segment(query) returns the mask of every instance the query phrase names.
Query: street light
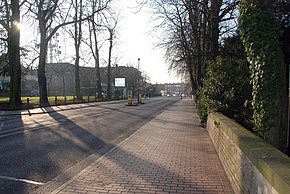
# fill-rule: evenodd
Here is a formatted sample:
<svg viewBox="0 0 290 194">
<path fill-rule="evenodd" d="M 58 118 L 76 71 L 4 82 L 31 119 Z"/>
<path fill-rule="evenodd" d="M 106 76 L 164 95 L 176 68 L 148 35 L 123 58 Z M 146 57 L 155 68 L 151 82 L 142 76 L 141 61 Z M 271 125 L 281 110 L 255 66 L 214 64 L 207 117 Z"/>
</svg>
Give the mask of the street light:
<svg viewBox="0 0 290 194">
<path fill-rule="evenodd" d="M 137 91 L 138 99 L 138 103 L 140 103 L 140 96 L 139 91 L 140 87 L 139 83 L 140 85 L 139 81 L 140 77 L 139 79 L 139 74 L 140 70 L 139 72 L 140 66 L 140 58 L 138 58 L 138 73 L 137 80 L 138 78 L 137 83 Z"/>
</svg>

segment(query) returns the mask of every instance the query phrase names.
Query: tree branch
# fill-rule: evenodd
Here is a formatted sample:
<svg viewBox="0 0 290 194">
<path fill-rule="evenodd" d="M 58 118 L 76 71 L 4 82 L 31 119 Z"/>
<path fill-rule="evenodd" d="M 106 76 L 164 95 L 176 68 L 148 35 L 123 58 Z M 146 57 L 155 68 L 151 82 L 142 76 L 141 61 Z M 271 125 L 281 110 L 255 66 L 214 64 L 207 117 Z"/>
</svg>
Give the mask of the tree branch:
<svg viewBox="0 0 290 194">
<path fill-rule="evenodd" d="M 68 25 L 78 22 L 85 21 L 89 19 L 95 15 L 93 14 L 95 14 L 106 9 L 108 5 L 108 3 L 112 0 L 108 0 L 104 6 L 98 9 L 90 15 L 84 18 L 76 20 L 77 21 L 73 20 L 68 22 L 63 22 L 65 23 L 60 24 L 54 28 L 50 34 L 47 38 L 47 40 L 50 40 L 54 34 L 58 31 L 58 29 L 67 25 Z"/>
<path fill-rule="evenodd" d="M 3 28 L 7 31 L 9 30 L 9 26 L 8 25 L 4 20 L 0 20 L 0 25 L 4 27 Z"/>
</svg>

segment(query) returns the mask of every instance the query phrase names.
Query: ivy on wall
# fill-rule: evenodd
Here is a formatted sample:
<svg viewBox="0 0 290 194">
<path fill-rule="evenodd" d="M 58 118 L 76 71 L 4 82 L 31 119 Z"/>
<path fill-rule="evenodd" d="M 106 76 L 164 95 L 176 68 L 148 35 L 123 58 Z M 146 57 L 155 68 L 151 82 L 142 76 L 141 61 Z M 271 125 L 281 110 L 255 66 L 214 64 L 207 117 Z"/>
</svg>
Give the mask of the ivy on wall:
<svg viewBox="0 0 290 194">
<path fill-rule="evenodd" d="M 268 8 L 270 1 L 254 0 L 241 0 L 239 7 L 240 12 L 239 19 L 239 28 L 241 37 L 246 50 L 247 55 L 250 66 L 251 83 L 253 87 L 252 90 L 252 101 L 254 125 L 254 132 L 271 144 L 278 148 L 283 149 L 286 139 L 286 129 L 283 129 L 281 119 L 283 114 L 281 110 L 283 105 L 282 102 L 281 93 L 284 80 L 283 71 L 283 57 L 279 43 L 280 32 L 280 28 L 269 7 Z"/>
</svg>

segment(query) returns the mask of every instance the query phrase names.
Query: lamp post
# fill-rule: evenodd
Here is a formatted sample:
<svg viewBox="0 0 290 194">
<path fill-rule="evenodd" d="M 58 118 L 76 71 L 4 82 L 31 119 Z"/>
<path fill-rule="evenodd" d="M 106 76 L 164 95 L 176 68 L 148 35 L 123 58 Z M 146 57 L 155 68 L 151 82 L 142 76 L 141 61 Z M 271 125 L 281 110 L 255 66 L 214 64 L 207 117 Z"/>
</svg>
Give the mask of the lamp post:
<svg viewBox="0 0 290 194">
<path fill-rule="evenodd" d="M 140 90 L 140 86 L 139 83 L 140 85 L 139 81 L 140 79 L 139 74 L 140 70 L 139 72 L 140 66 L 140 58 L 138 58 L 138 69 L 137 80 L 138 78 L 137 83 L 137 91 L 138 99 L 138 103 L 140 103 L 140 96 L 139 91 L 140 93 L 139 88 Z"/>
<path fill-rule="evenodd" d="M 181 77 L 180 90 L 180 97 L 182 101 L 182 92 L 183 94 L 182 89 L 182 75 L 181 73 Z"/>
</svg>

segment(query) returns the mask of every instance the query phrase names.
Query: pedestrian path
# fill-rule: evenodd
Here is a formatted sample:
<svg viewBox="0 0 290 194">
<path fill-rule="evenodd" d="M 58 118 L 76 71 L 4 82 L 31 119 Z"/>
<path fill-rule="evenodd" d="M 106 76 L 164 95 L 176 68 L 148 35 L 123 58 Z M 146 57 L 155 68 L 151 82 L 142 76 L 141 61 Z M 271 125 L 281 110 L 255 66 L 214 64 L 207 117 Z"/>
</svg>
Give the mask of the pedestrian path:
<svg viewBox="0 0 290 194">
<path fill-rule="evenodd" d="M 52 192 L 53 194 L 84 193 L 192 193 L 196 194 L 201 193 L 232 193 L 230 185 L 214 147 L 206 130 L 199 125 L 199 120 L 195 109 L 190 99 L 184 99 L 179 101 L 161 114 L 138 130 L 137 132 L 94 162 L 70 180 Z"/>
</svg>

